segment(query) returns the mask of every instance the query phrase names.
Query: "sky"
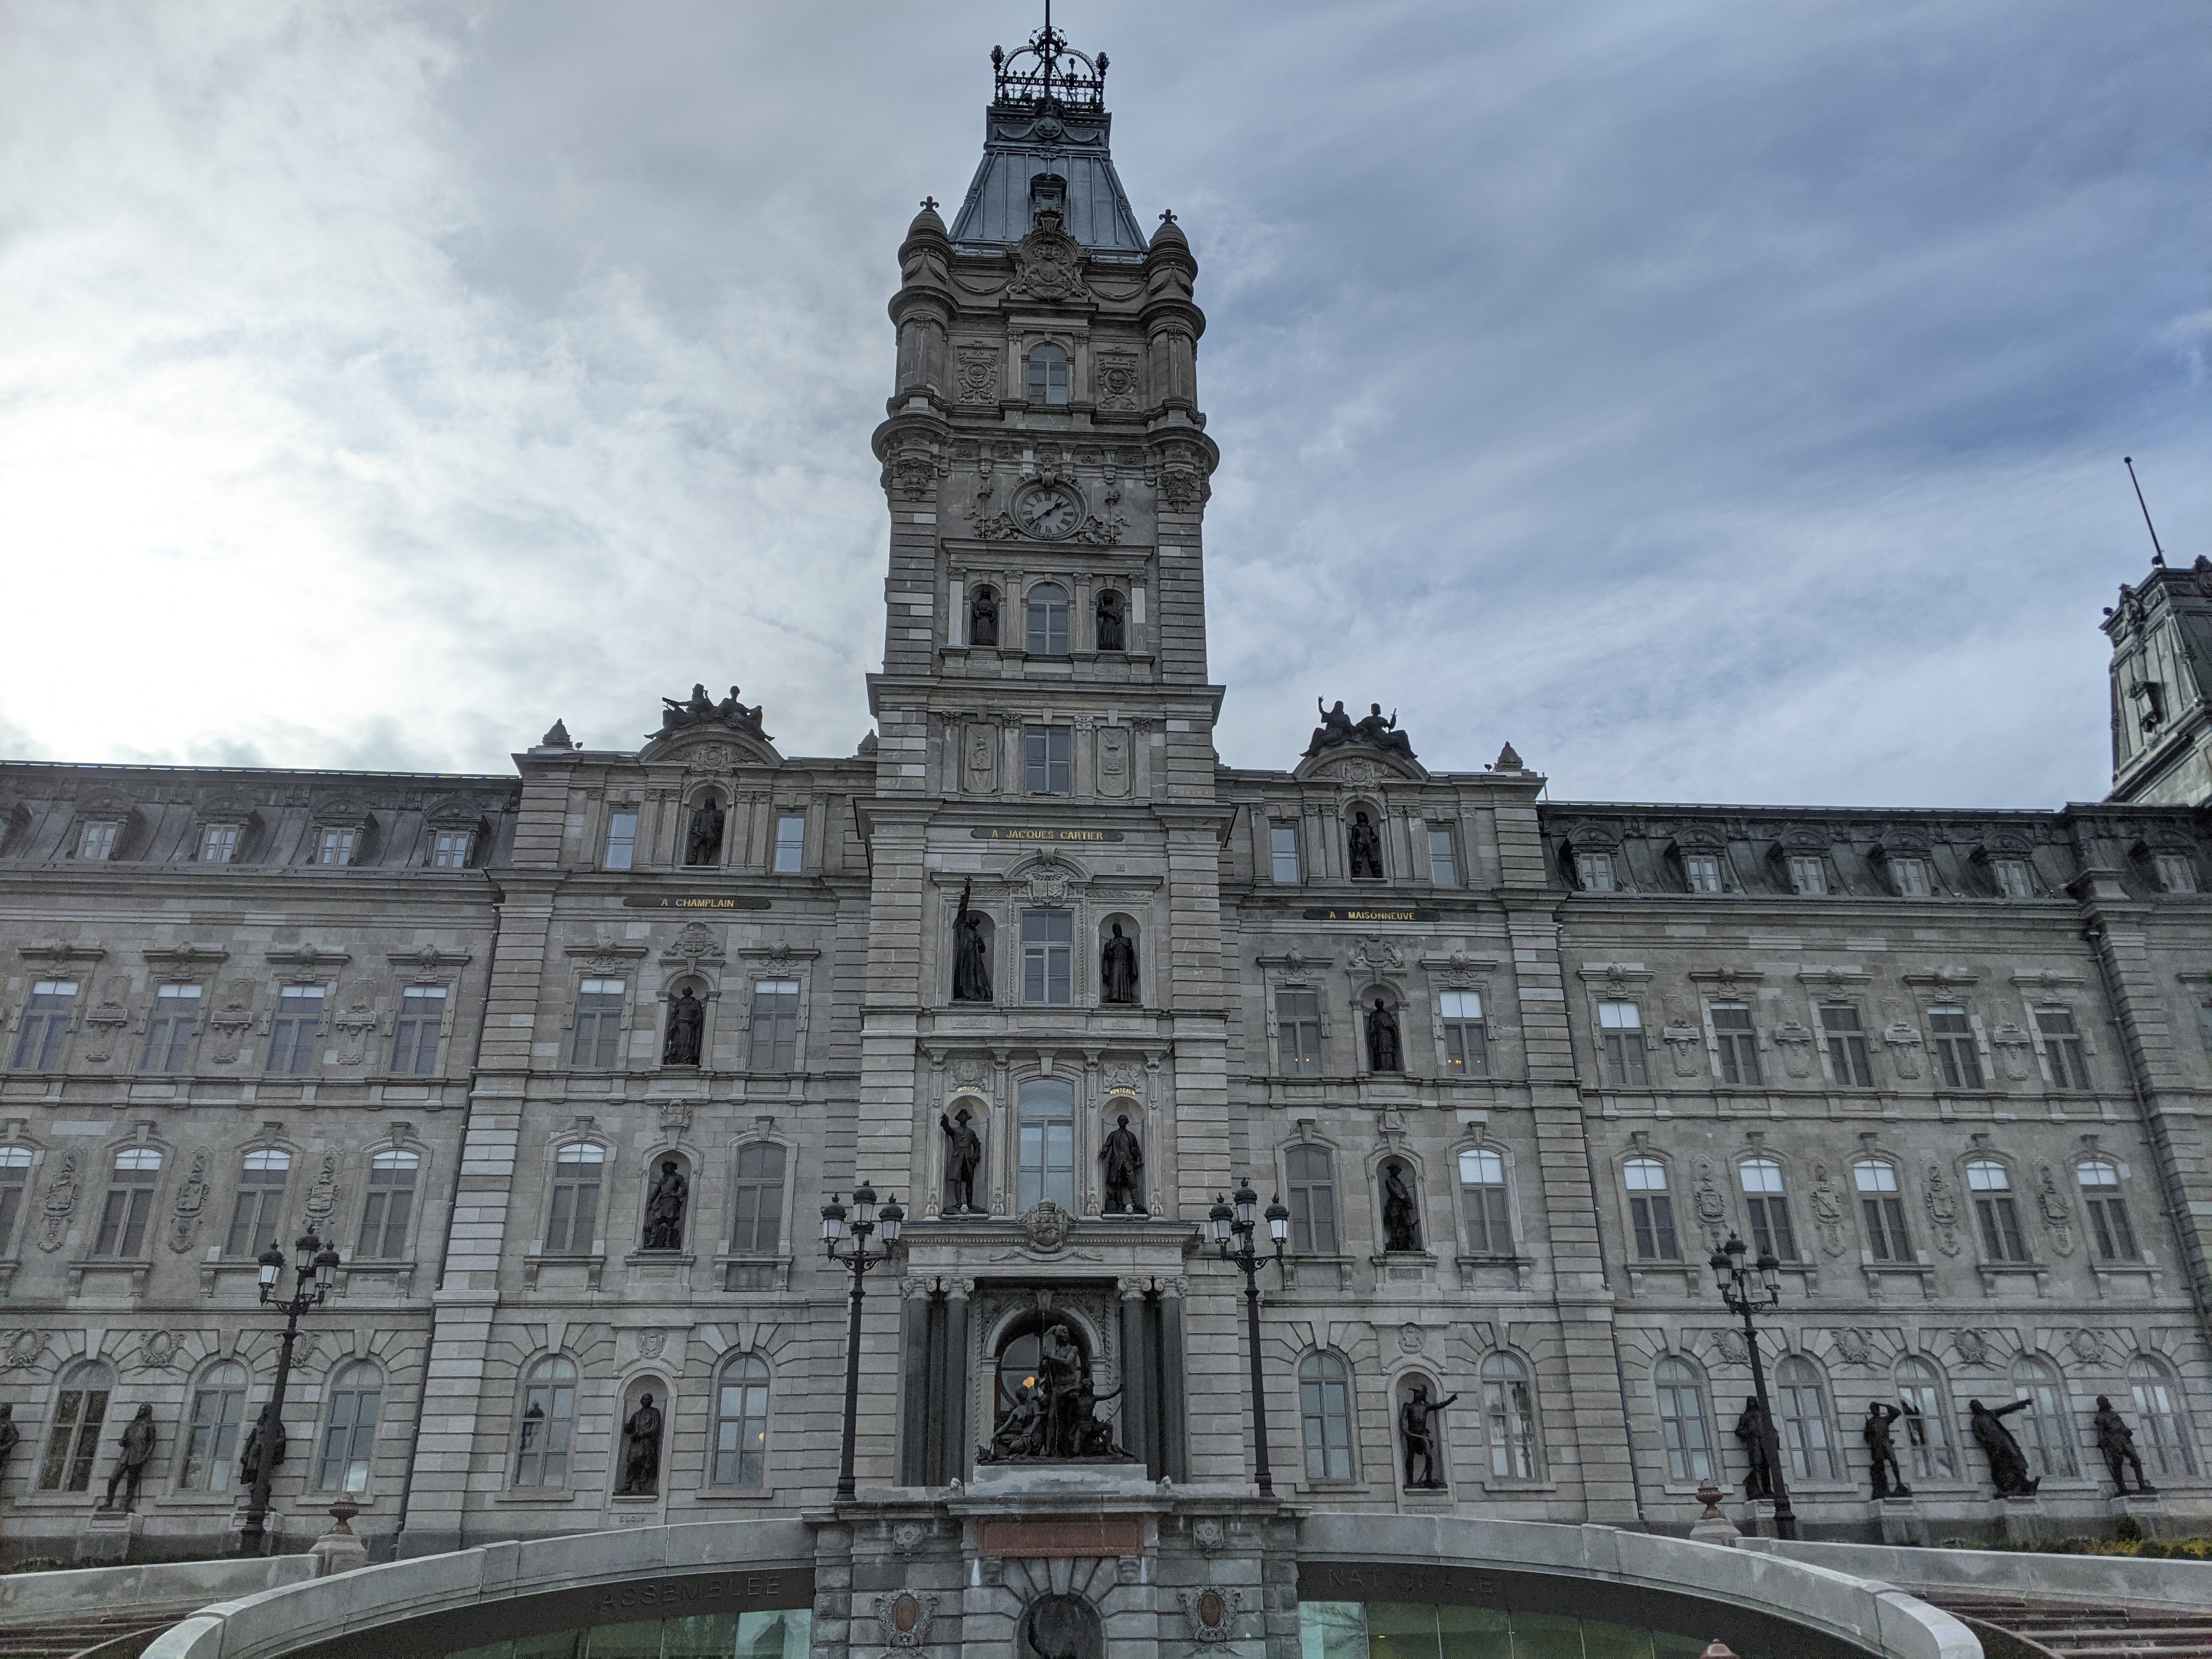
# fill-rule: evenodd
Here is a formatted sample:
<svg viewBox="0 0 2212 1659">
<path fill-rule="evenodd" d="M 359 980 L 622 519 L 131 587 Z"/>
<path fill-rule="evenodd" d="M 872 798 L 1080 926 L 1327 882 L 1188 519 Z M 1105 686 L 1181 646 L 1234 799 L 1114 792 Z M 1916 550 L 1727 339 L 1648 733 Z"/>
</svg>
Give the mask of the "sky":
<svg viewBox="0 0 2212 1659">
<path fill-rule="evenodd" d="M 1559 799 L 2037 807 L 2101 797 L 2111 775 L 2102 608 L 2148 568 L 2149 542 L 2119 458 L 2134 456 L 2170 561 L 2212 551 L 2205 173 L 2212 154 L 2212 15 L 2199 0 L 1419 3 L 1419 0 L 1059 0 L 1054 18 L 1080 49 L 1108 51 L 1115 161 L 1141 224 L 1172 207 L 1200 260 L 1200 398 L 1223 457 L 1206 524 L 1212 676 L 1229 688 L 1217 747 L 1233 766 L 1291 765 L 1320 697 L 1394 708 L 1432 769 L 1477 769 L 1510 740 Z M 1009 0 L 404 3 L 0 3 L 0 757 L 504 774 L 557 715 L 589 747 L 635 747 L 667 694 L 739 682 L 786 754 L 848 755 L 870 726 L 862 677 L 880 665 L 887 517 L 867 441 L 891 386 L 896 249 L 921 196 L 957 203 L 978 159 L 992 45 L 1024 40 L 1041 8 Z"/>
</svg>

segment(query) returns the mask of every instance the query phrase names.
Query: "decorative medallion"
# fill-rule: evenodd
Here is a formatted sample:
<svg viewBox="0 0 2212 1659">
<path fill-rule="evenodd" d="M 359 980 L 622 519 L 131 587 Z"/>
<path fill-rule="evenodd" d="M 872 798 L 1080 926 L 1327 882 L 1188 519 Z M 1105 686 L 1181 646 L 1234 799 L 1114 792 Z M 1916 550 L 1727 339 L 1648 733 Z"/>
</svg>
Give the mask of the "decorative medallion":
<svg viewBox="0 0 2212 1659">
<path fill-rule="evenodd" d="M 1868 1365 L 1871 1361 L 1873 1350 L 1872 1338 L 1866 1330 L 1856 1328 L 1842 1328 L 1832 1333 L 1836 1351 L 1845 1364 L 1856 1366 Z"/>
<path fill-rule="evenodd" d="M 1954 1334 L 1954 1346 L 1964 1364 L 1974 1367 L 1985 1367 L 1990 1364 L 1989 1340 L 1984 1333 L 1975 1329 L 1959 1329 Z"/>
<path fill-rule="evenodd" d="M 2101 1340 L 2097 1334 L 2086 1328 L 2076 1331 L 2069 1340 L 2069 1346 L 2077 1358 L 2085 1364 L 2094 1364 L 2102 1362 L 2104 1356 Z"/>
<path fill-rule="evenodd" d="M 1210 1585 L 1196 1589 L 1184 1589 L 1176 1593 L 1188 1626 L 1190 1639 L 1202 1645 L 1224 1644 L 1231 1640 L 1232 1616 L 1243 1607 L 1243 1591 L 1235 1589 L 1224 1590 Z"/>
<path fill-rule="evenodd" d="M 874 1611 L 884 1642 L 892 1649 L 913 1649 L 926 1642 L 941 1597 L 935 1594 L 917 1595 L 908 1589 L 893 1595 L 879 1595 L 874 1598 Z"/>
<path fill-rule="evenodd" d="M 1066 1247 L 1076 1218 L 1049 1200 L 1044 1200 L 1022 1216 L 1019 1221 L 1030 1249 L 1043 1254 L 1054 1254 Z"/>
<path fill-rule="evenodd" d="M 1137 361 L 1133 356 L 1111 353 L 1100 355 L 1097 367 L 1098 400 L 1102 410 L 1111 411 L 1134 411 L 1139 406 L 1140 386 Z"/>
<path fill-rule="evenodd" d="M 179 1345 L 177 1338 L 169 1331 L 157 1330 L 148 1334 L 140 1345 L 140 1359 L 142 1365 L 152 1369 L 165 1370 L 172 1367 Z"/>
<path fill-rule="evenodd" d="M 963 403 L 988 404 L 996 400 L 999 350 L 989 347 L 961 347 L 958 351 L 957 376 L 959 398 Z"/>
<path fill-rule="evenodd" d="M 638 1346 L 641 1357 L 648 1359 L 659 1358 L 665 1348 L 668 1334 L 664 1328 L 645 1328 L 638 1333 Z"/>
<path fill-rule="evenodd" d="M 1193 1526 L 1193 1540 L 1201 1552 L 1210 1554 L 1221 1549 L 1226 1541 L 1224 1525 L 1219 1520 L 1209 1517 L 1200 1519 Z"/>
<path fill-rule="evenodd" d="M 915 1521 L 900 1522 L 891 1530 L 891 1545 L 894 1552 L 902 1556 L 908 1556 L 925 1541 L 928 1534 L 928 1528 Z"/>
<path fill-rule="evenodd" d="M 25 1369 L 34 1365 L 42 1355 L 46 1339 L 42 1333 L 27 1329 L 16 1331 L 8 1340 L 2 1362 L 9 1369 Z"/>
</svg>

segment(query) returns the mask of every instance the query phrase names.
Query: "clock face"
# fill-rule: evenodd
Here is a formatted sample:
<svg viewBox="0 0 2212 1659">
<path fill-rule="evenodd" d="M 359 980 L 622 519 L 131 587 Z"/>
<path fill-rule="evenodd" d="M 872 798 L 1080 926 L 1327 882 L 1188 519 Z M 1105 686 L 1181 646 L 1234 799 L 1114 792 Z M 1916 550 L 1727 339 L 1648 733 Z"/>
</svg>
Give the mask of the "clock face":
<svg viewBox="0 0 2212 1659">
<path fill-rule="evenodd" d="M 1016 499 L 1014 514 L 1022 530 L 1041 538 L 1058 538 L 1072 533 L 1081 525 L 1085 511 L 1081 496 L 1072 486 L 1061 483 L 1036 485 Z"/>
</svg>

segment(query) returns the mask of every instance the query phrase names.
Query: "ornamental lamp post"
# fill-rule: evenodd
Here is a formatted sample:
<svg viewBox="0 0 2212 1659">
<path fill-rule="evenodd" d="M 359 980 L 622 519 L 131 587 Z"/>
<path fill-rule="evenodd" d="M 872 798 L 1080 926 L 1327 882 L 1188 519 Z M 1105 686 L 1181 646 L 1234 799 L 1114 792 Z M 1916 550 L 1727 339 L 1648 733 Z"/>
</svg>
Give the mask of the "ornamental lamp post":
<svg viewBox="0 0 2212 1659">
<path fill-rule="evenodd" d="M 295 1292 L 287 1298 L 276 1295 L 276 1287 L 288 1261 L 276 1240 L 258 1257 L 260 1304 L 282 1310 L 286 1316 L 274 1385 L 258 1418 L 254 1433 L 253 1471 L 248 1504 L 241 1531 L 240 1554 L 249 1557 L 261 1555 L 266 1545 L 266 1523 L 275 1466 L 282 1457 L 284 1436 L 282 1416 L 301 1316 L 326 1302 L 341 1258 L 309 1228 L 295 1243 L 299 1254 Z"/>
<path fill-rule="evenodd" d="M 843 1427 L 837 1499 L 847 1500 L 854 1498 L 860 1333 L 865 1273 L 870 1267 L 887 1261 L 902 1233 L 905 1213 L 894 1196 L 878 1211 L 878 1195 L 864 1177 L 853 1191 L 851 1217 L 835 1193 L 821 1211 L 822 1235 L 829 1261 L 850 1267 L 852 1274 Z M 880 1228 L 884 1248 L 871 1255 L 867 1241 Z M 838 1245 L 850 1232 L 850 1248 L 841 1255 Z"/>
<path fill-rule="evenodd" d="M 1255 1436 L 1256 1485 L 1261 1494 L 1273 1496 L 1260 1346 L 1257 1274 L 1267 1261 L 1255 1249 L 1259 1198 L 1247 1178 L 1241 1176 L 1232 1201 L 1218 1198 L 1208 1212 L 1212 1235 L 1222 1259 L 1233 1262 L 1245 1276 L 1247 1333 Z M 1282 1271 L 1290 1212 L 1278 1195 L 1265 1212 L 1276 1267 Z"/>
<path fill-rule="evenodd" d="M 1755 1310 L 1777 1308 L 1781 1299 L 1780 1261 L 1772 1253 L 1761 1253 L 1753 1262 L 1747 1262 L 1750 1251 L 1734 1231 L 1708 1261 L 1726 1307 L 1741 1316 L 1750 1362 L 1772 1498 L 1777 1537 L 1786 1540 L 1797 1539 L 1797 1526 L 1783 1468 L 1782 1449 L 1769 1394 L 1753 1318 Z"/>
</svg>

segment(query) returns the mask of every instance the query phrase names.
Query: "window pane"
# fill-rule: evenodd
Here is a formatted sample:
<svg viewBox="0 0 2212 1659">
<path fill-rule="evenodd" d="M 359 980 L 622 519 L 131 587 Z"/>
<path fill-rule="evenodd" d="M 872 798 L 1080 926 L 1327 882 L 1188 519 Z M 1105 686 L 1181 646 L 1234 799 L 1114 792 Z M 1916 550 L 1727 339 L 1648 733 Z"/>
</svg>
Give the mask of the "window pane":
<svg viewBox="0 0 2212 1659">
<path fill-rule="evenodd" d="M 1610 853 L 1588 852 L 1576 854 L 1576 867 L 1578 884 L 1585 891 L 1612 891 L 1615 886 L 1613 862 Z"/>
<path fill-rule="evenodd" d="M 1717 855 L 1706 854 L 1686 854 L 1683 860 L 1687 886 L 1692 892 L 1717 893 L 1722 890 L 1721 862 Z"/>
<path fill-rule="evenodd" d="M 1889 861 L 1894 884 L 1898 895 L 1906 896 L 1928 896 L 1933 891 L 1928 865 L 1917 858 L 1899 858 Z"/>
<path fill-rule="evenodd" d="M 1068 653 L 1068 604 L 1066 592 L 1054 584 L 1042 584 L 1030 591 L 1026 607 L 1026 649 L 1033 654 L 1065 655 Z"/>
<path fill-rule="evenodd" d="M 1047 1079 L 1025 1083 L 1021 1089 L 1018 1128 L 1018 1208 L 1024 1212 L 1047 1199 L 1065 1210 L 1073 1211 L 1073 1085 Z"/>
<path fill-rule="evenodd" d="M 213 863 L 229 863 L 235 860 L 242 826 L 235 824 L 210 824 L 204 828 L 199 851 L 200 861 Z"/>
<path fill-rule="evenodd" d="M 1272 880 L 1280 884 L 1297 884 L 1300 878 L 1297 826 L 1291 823 L 1276 822 L 1270 824 L 1270 844 L 1272 864 Z"/>
<path fill-rule="evenodd" d="M 1431 825 L 1427 832 L 1431 880 L 1433 884 L 1442 886 L 1455 885 L 1457 881 L 1456 860 L 1452 831 L 1446 826 Z"/>
<path fill-rule="evenodd" d="M 1072 792 L 1072 728 L 1065 726 L 1030 727 L 1025 732 L 1025 787 L 1031 793 L 1066 796 Z"/>
<path fill-rule="evenodd" d="M 803 867 L 806 818 L 805 812 L 784 812 L 778 815 L 774 865 L 774 873 L 794 874 L 802 872 Z"/>
<path fill-rule="evenodd" d="M 611 870 L 628 870 L 633 866 L 638 816 L 635 810 L 618 810 L 610 813 L 604 867 Z"/>
<path fill-rule="evenodd" d="M 1291 1249 L 1301 1254 L 1334 1255 L 1339 1248 L 1334 1211 L 1332 1159 L 1326 1147 L 1295 1146 L 1285 1152 L 1285 1169 L 1289 1182 L 1288 1206 L 1292 1211 Z"/>
</svg>

